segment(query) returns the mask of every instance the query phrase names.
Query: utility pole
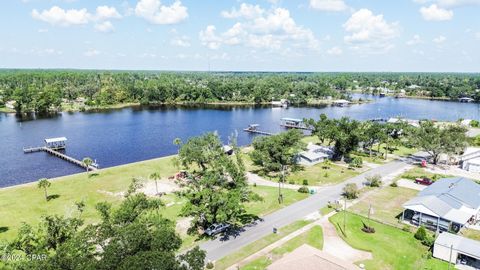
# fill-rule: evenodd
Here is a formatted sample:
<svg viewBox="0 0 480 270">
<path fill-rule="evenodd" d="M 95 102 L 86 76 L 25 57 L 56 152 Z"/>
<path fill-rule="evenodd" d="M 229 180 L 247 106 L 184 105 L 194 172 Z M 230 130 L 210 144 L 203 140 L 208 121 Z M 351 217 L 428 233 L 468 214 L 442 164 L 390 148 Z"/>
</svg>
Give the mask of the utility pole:
<svg viewBox="0 0 480 270">
<path fill-rule="evenodd" d="M 344 201 L 344 209 L 343 213 L 344 211 L 343 227 L 344 235 L 347 236 L 346 231 L 346 212 L 347 200 L 345 196 Z"/>
<path fill-rule="evenodd" d="M 451 245 L 450 248 L 450 252 L 448 264 L 448 270 L 450 270 L 450 268 L 452 256 L 453 245 Z"/>
<path fill-rule="evenodd" d="M 280 204 L 283 203 L 283 195 L 281 191 L 281 185 L 283 181 L 284 183 L 285 179 L 285 171 L 286 165 L 282 165 L 282 175 L 280 179 L 279 180 L 279 191 L 278 200 Z"/>
</svg>

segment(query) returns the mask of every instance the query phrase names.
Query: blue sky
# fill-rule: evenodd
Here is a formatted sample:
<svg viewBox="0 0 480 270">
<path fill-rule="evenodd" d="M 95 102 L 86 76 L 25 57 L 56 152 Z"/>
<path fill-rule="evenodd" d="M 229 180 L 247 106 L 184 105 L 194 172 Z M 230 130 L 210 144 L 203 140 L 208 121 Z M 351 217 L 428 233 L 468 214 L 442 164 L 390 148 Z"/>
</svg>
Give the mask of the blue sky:
<svg viewBox="0 0 480 270">
<path fill-rule="evenodd" d="M 96 1 L 78 0 L 5 0 L 0 5 L 0 68 L 62 68 L 107 69 L 184 70 L 294 71 L 429 71 L 480 72 L 480 0 L 397 0 L 393 1 L 369 0 L 247 0 L 243 1 L 195 0 L 100 0 Z"/>
</svg>

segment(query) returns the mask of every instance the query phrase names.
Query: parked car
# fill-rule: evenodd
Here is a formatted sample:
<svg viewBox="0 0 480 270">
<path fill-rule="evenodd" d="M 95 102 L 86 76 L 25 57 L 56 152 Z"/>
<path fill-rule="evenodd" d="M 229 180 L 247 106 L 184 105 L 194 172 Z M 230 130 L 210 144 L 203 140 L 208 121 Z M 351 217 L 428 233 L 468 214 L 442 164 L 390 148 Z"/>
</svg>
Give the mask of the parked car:
<svg viewBox="0 0 480 270">
<path fill-rule="evenodd" d="M 213 236 L 215 235 L 223 232 L 230 228 L 230 224 L 225 223 L 222 223 L 218 224 L 213 224 L 205 230 L 205 234 L 206 234 L 209 236 Z"/>
<path fill-rule="evenodd" d="M 434 181 L 428 178 L 424 177 L 425 178 L 416 178 L 414 182 L 417 184 L 425 185 L 428 186 L 432 184 L 433 184 Z"/>
</svg>

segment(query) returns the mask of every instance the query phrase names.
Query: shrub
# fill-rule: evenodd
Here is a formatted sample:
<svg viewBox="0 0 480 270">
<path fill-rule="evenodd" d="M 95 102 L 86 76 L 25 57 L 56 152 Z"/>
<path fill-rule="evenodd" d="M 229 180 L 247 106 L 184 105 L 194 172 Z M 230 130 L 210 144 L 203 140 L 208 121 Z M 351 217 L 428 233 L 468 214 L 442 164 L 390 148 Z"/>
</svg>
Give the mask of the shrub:
<svg viewBox="0 0 480 270">
<path fill-rule="evenodd" d="M 426 234 L 425 239 L 422 240 L 421 243 L 426 246 L 428 247 L 432 247 L 435 241 L 435 238 L 432 236 L 428 234 Z"/>
<path fill-rule="evenodd" d="M 393 182 L 389 185 L 392 187 L 398 187 L 398 185 L 396 181 Z"/>
<path fill-rule="evenodd" d="M 367 226 L 364 222 L 363 225 L 362 231 L 366 233 L 375 233 L 375 229 L 373 227 L 369 226 Z"/>
<path fill-rule="evenodd" d="M 324 177 L 329 177 L 329 173 L 327 172 L 325 172 L 324 175 Z"/>
<path fill-rule="evenodd" d="M 306 179 L 303 180 L 303 185 L 306 186 L 310 185 L 309 184 L 308 180 Z"/>
<path fill-rule="evenodd" d="M 410 232 L 410 228 L 412 228 L 410 226 L 405 224 L 402 228 L 402 230 L 406 232 Z"/>
<path fill-rule="evenodd" d="M 480 126 L 480 122 L 476 120 L 471 120 L 470 125 L 472 127 L 478 128 Z"/>
<path fill-rule="evenodd" d="M 359 192 L 357 185 L 354 183 L 350 183 L 346 185 L 343 190 L 343 194 L 342 195 L 348 199 L 354 199 L 358 198 Z"/>
<path fill-rule="evenodd" d="M 256 181 L 253 185 L 253 187 L 257 187 Z"/>
<path fill-rule="evenodd" d="M 363 159 L 360 157 L 356 157 L 352 158 L 349 164 L 349 166 L 353 167 L 354 168 L 361 168 L 363 164 Z"/>
<path fill-rule="evenodd" d="M 288 183 L 292 185 L 296 184 L 295 183 L 295 181 L 293 180 L 289 180 L 289 182 Z"/>
<path fill-rule="evenodd" d="M 427 236 L 427 234 L 426 230 L 424 226 L 420 226 L 417 230 L 414 236 L 417 240 L 423 241 Z"/>
<path fill-rule="evenodd" d="M 303 193 L 309 193 L 309 190 L 307 186 L 303 186 L 299 188 L 298 191 L 298 192 Z"/>
<path fill-rule="evenodd" d="M 214 268 L 214 264 L 212 262 L 208 262 L 206 265 L 206 268 L 209 269 L 213 269 Z"/>
<path fill-rule="evenodd" d="M 382 183 L 382 179 L 380 175 L 374 175 L 366 177 L 367 183 L 368 186 L 373 187 L 379 187 Z"/>
</svg>

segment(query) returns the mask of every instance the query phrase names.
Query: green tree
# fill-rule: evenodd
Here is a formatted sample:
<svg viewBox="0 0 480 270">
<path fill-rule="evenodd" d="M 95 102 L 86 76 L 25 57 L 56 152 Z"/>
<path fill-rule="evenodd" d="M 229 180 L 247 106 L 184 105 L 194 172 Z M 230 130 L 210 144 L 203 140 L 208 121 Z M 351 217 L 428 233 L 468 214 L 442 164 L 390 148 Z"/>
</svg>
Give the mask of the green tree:
<svg viewBox="0 0 480 270">
<path fill-rule="evenodd" d="M 51 183 L 45 178 L 43 178 L 38 181 L 38 187 L 39 189 L 43 189 L 44 191 L 45 200 L 48 201 L 48 195 L 47 190 L 51 185 Z"/>
<path fill-rule="evenodd" d="M 343 189 L 343 196 L 347 199 L 354 199 L 358 198 L 359 194 L 358 186 L 354 183 L 347 183 Z"/>
<path fill-rule="evenodd" d="M 424 121 L 420 123 L 420 127 L 414 131 L 410 137 L 411 144 L 420 149 L 428 153 L 431 157 L 434 164 L 438 163 L 441 154 L 456 154 L 462 152 L 467 145 L 468 139 L 466 135 L 466 129 L 459 125 L 449 125 L 441 127 L 437 126 L 432 121 Z"/>
<path fill-rule="evenodd" d="M 92 164 L 93 164 L 93 160 L 91 159 L 92 158 L 86 157 L 84 158 L 83 158 L 82 162 L 84 165 L 88 174 L 89 170 L 89 169 Z"/>
<path fill-rule="evenodd" d="M 255 138 L 252 144 L 254 149 L 250 154 L 253 164 L 261 167 L 266 172 L 281 172 L 284 166 L 293 166 L 297 164 L 296 159 L 299 153 L 305 148 L 305 144 L 301 141 L 303 134 L 299 131 L 293 129 L 277 135 L 265 137 L 259 137 Z"/>
<path fill-rule="evenodd" d="M 159 193 L 158 189 L 158 185 L 157 181 L 161 179 L 161 177 L 159 173 L 157 172 L 153 173 L 149 176 L 149 178 L 154 180 L 155 184 L 156 191 L 156 195 L 160 194 Z"/>
</svg>

